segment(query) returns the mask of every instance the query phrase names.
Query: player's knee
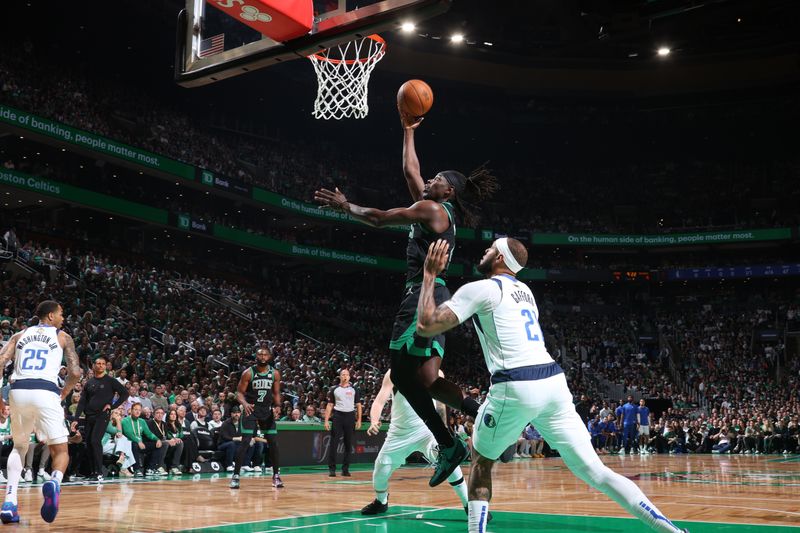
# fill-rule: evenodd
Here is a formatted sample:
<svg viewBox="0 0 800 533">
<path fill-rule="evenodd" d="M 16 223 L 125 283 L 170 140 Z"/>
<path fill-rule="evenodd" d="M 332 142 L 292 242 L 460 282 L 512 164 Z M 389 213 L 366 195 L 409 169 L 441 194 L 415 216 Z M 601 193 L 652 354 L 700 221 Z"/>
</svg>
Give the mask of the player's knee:
<svg viewBox="0 0 800 533">
<path fill-rule="evenodd" d="M 586 477 L 585 481 L 592 486 L 596 488 L 605 486 L 609 481 L 613 473 L 610 469 L 600 462 L 596 464 L 589 465 L 585 472 Z"/>
<path fill-rule="evenodd" d="M 22 456 L 26 455 L 27 452 L 29 447 L 29 442 L 27 441 L 22 441 L 18 443 L 18 442 L 14 441 L 13 444 L 13 448 L 18 454 Z"/>
<path fill-rule="evenodd" d="M 469 500 L 489 501 L 491 496 L 491 492 L 488 487 L 482 486 L 472 486 L 472 482 L 470 487 L 468 491 L 468 496 Z"/>
</svg>

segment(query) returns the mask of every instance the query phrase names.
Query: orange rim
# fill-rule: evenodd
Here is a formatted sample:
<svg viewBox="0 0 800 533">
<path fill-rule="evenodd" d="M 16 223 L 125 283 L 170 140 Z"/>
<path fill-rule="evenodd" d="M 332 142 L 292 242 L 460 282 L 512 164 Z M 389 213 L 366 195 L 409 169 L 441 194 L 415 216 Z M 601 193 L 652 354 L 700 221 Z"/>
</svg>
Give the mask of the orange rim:
<svg viewBox="0 0 800 533">
<path fill-rule="evenodd" d="M 386 43 L 383 38 L 376 34 L 372 34 L 364 38 L 366 39 L 370 39 L 378 43 L 381 46 L 373 54 L 365 58 L 341 60 L 342 59 L 333 59 L 321 54 L 326 53 L 328 49 L 312 54 L 309 56 L 321 61 L 325 61 L 335 65 L 343 63 L 351 65 L 357 62 L 362 63 L 370 61 L 372 58 L 386 48 Z"/>
</svg>

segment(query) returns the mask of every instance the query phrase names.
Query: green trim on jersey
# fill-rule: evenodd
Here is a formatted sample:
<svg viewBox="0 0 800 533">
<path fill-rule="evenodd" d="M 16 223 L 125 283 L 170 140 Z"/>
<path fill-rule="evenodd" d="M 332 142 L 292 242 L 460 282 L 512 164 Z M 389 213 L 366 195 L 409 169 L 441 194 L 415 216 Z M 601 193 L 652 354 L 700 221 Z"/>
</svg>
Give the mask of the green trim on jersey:
<svg viewBox="0 0 800 533">
<path fill-rule="evenodd" d="M 422 276 L 420 275 L 406 282 L 405 287 L 406 289 L 414 285 L 422 283 Z M 439 277 L 435 277 L 435 283 L 440 285 L 445 286 L 446 284 L 445 280 Z"/>
<path fill-rule="evenodd" d="M 272 391 L 275 381 L 274 374 L 275 370 L 272 365 L 268 365 L 268 370 L 264 373 L 258 373 L 256 364 L 250 367 L 251 375 L 247 393 L 245 396 L 248 401 L 254 405 L 254 410 L 257 406 L 263 409 L 267 403 L 271 408 L 273 402 Z M 257 379 L 266 379 L 270 381 L 270 385 L 269 389 L 256 389 L 253 384 Z"/>
<path fill-rule="evenodd" d="M 396 339 L 390 341 L 389 346 L 390 350 L 400 350 L 405 347 L 407 352 L 411 355 L 425 357 L 431 356 L 431 349 L 435 350 L 440 357 L 444 358 L 444 349 L 438 341 L 434 340 L 431 347 L 419 348 L 413 345 L 417 321 L 417 313 L 416 310 L 410 324 L 406 330 Z"/>
<path fill-rule="evenodd" d="M 450 222 L 453 226 L 455 232 L 455 224 L 453 212 L 452 213 L 453 208 L 452 204 L 449 202 L 443 202 L 441 205 L 444 207 L 448 215 Z"/>
</svg>

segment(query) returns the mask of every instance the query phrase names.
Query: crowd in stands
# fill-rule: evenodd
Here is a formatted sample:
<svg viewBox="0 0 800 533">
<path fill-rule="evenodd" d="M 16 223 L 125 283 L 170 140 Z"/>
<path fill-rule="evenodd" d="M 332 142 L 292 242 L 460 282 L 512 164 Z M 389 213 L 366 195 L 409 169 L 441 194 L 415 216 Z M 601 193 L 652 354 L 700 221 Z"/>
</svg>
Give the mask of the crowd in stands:
<svg viewBox="0 0 800 533">
<path fill-rule="evenodd" d="M 649 233 L 704 230 L 711 228 L 793 227 L 799 223 L 792 199 L 799 162 L 789 159 L 750 162 L 708 159 L 645 160 L 627 164 L 559 158 L 554 161 L 545 153 L 535 163 L 517 154 L 494 164 L 504 187 L 494 201 L 483 206 L 482 226 L 540 232 Z M 215 171 L 228 177 L 309 202 L 317 188 L 340 186 L 353 200 L 387 207 L 391 198 L 407 198 L 398 162 L 368 150 L 349 150 L 330 142 L 309 143 L 287 139 L 261 139 L 228 131 L 216 132 L 188 111 L 178 112 L 149 98 L 146 93 L 133 88 L 65 74 L 62 67 L 36 62 L 36 51 L 16 44 L 17 53 L 7 53 L 0 61 L 0 103 L 5 103 L 60 122 Z"/>
<path fill-rule="evenodd" d="M 119 444 L 121 434 L 130 440 L 132 427 L 140 417 L 148 430 L 137 432 L 146 440 L 167 442 L 164 447 L 149 443 L 139 459 L 109 444 L 108 449 L 119 456 L 120 474 L 133 459 L 133 472 L 155 475 L 185 471 L 192 462 L 204 460 L 204 450 L 218 450 L 227 468 L 235 436 L 225 425 L 236 409 L 235 389 L 240 371 L 251 363 L 255 349 L 268 345 L 282 374 L 282 416 L 286 421 L 318 422 L 340 368 L 348 367 L 368 406 L 378 389 L 386 366 L 386 344 L 395 306 L 367 299 L 292 292 L 276 283 L 268 291 L 209 277 L 183 274 L 96 253 L 24 241 L 15 235 L 30 262 L 46 266 L 50 271 L 30 277 L 3 278 L 0 326 L 4 341 L 30 323 L 30 314 L 38 301 L 51 298 L 65 303 L 65 329 L 74 336 L 81 363 L 88 374 L 94 359 L 103 355 L 113 376 L 124 384 L 130 396 L 117 412 L 118 431 L 110 428 L 107 442 Z M 728 301 L 714 302 L 723 308 L 699 305 L 697 312 L 684 305 L 680 314 L 661 313 L 656 321 L 670 348 L 658 350 L 643 344 L 639 336 L 645 319 L 632 313 L 588 313 L 554 304 L 558 295 L 541 295 L 542 323 L 550 353 L 563 365 L 589 432 L 594 417 L 605 417 L 608 433 L 622 430 L 615 403 L 624 393 L 651 400 L 666 400 L 671 407 L 654 417 L 646 449 L 662 452 L 772 453 L 797 451 L 797 417 L 800 412 L 800 361 L 796 357 L 785 363 L 780 379 L 775 373 L 777 361 L 785 361 L 784 346 L 769 344 L 754 352 L 748 344 L 755 330 L 797 323 L 797 295 L 786 295 L 776 306 L 751 304 L 735 308 Z M 474 331 L 462 326 L 457 333 L 467 342 L 450 350 L 443 370 L 480 401 L 488 389 L 488 376 L 480 361 Z M 449 425 L 456 433 L 471 434 L 471 420 L 454 411 Z M 542 454 L 530 427 L 518 455 Z M 69 415 L 80 413 L 81 384 L 65 404 Z M 263 442 L 258 441 L 247 468 L 264 465 Z M 73 454 L 78 466 L 81 449 L 79 428 L 73 428 Z M 244 316 L 213 300 L 226 299 L 250 310 Z M 619 435 L 597 447 L 601 451 L 618 451 Z M 670 360 L 679 362 L 677 373 L 670 371 Z M 602 305 L 601 296 L 594 295 L 595 305 Z M 164 438 L 150 438 L 161 430 Z M 197 297 L 197 290 L 212 298 Z"/>
</svg>

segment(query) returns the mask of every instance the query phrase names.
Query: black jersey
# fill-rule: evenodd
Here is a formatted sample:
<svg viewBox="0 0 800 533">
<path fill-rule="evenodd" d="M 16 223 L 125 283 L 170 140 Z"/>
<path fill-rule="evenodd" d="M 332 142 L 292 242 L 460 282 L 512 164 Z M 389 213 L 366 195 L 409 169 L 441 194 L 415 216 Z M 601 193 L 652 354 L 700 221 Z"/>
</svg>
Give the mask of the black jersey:
<svg viewBox="0 0 800 533">
<path fill-rule="evenodd" d="M 439 277 L 444 277 L 451 258 L 455 249 L 455 241 L 456 229 L 453 211 L 453 206 L 448 202 L 443 202 L 442 205 L 447 213 L 450 223 L 448 229 L 441 233 L 437 233 L 430 230 L 417 223 L 412 224 L 407 247 L 407 273 L 406 280 L 421 280 L 424 264 L 430 244 L 440 239 L 446 240 L 449 245 L 449 259 L 444 271 Z"/>
<path fill-rule="evenodd" d="M 270 365 L 265 373 L 259 373 L 256 366 L 251 367 L 252 374 L 250 382 L 245 395 L 246 401 L 254 406 L 254 412 L 257 417 L 270 414 L 273 401 L 273 395 L 272 391 L 274 382 L 274 368 Z"/>
</svg>

